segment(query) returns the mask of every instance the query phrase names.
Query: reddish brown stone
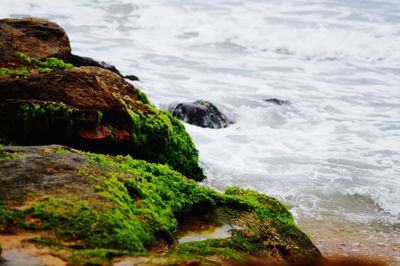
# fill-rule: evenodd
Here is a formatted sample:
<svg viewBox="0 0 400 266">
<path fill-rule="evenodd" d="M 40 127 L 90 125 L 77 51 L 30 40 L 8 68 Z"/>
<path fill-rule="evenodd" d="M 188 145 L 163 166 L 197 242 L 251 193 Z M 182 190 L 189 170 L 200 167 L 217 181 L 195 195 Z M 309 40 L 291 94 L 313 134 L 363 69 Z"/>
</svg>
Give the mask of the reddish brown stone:
<svg viewBox="0 0 400 266">
<path fill-rule="evenodd" d="M 28 63 L 20 59 L 16 52 L 22 52 L 33 58 L 44 59 L 51 57 L 55 57 L 67 60 L 71 53 L 71 49 L 68 37 L 64 30 L 57 24 L 46 20 L 30 18 L 18 19 L 12 19 L 9 18 L 0 20 L 0 59 L 0 68 L 17 67 Z"/>
</svg>

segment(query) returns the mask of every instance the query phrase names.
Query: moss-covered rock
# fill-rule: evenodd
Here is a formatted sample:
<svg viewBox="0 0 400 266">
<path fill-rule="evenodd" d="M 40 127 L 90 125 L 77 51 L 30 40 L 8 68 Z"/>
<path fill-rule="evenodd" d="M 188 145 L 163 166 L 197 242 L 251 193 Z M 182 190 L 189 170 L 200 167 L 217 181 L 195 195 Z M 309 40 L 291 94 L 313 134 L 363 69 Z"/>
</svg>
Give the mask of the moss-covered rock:
<svg viewBox="0 0 400 266">
<path fill-rule="evenodd" d="M 27 145 L 60 143 L 86 150 L 111 154 L 129 154 L 135 158 L 144 159 L 148 161 L 168 164 L 188 177 L 198 180 L 204 179 L 203 173 L 198 164 L 198 153 L 190 137 L 181 123 L 166 112 L 160 111 L 150 104 L 144 93 L 125 81 L 119 76 L 109 71 L 94 67 L 82 67 L 76 68 L 41 72 L 34 74 L 29 74 L 17 79 L 11 75 L 0 75 L 0 138 L 2 142 Z"/>
<path fill-rule="evenodd" d="M 68 37 L 64 30 L 58 25 L 56 23 L 41 19 L 30 18 L 16 19 L 0 19 L 0 68 L 12 68 L 30 65 L 29 63 L 18 55 L 17 52 L 22 52 L 32 57 L 42 60 L 52 57 L 60 58 L 66 60 L 71 52 L 71 49 Z"/>
<path fill-rule="evenodd" d="M 32 67 L 35 60 L 50 63 L 61 59 L 67 63 L 71 63 L 76 66 L 93 66 L 107 69 L 122 76 L 120 72 L 113 66 L 105 62 L 97 61 L 93 59 L 72 54 L 69 39 L 64 29 L 55 23 L 44 19 L 32 18 L 7 18 L 5 19 L 0 19 L 0 74 L 8 73 L 24 75 L 28 73 Z M 35 59 L 33 60 L 25 60 L 27 59 Z"/>
<path fill-rule="evenodd" d="M 105 64 L 98 64 L 71 54 L 71 49 L 67 34 L 60 26 L 55 23 L 40 19 L 25 18 L 27 19 L 0 19 L 0 142 L 22 145 L 30 145 L 59 143 L 86 150 L 111 154 L 129 154 L 134 157 L 152 162 L 168 164 L 188 177 L 198 180 L 204 179 L 203 171 L 198 164 L 198 153 L 191 139 L 180 122 L 167 113 L 156 109 L 148 100 L 145 94 L 123 79 L 117 70 Z M 69 62 L 75 62 L 80 65 L 88 64 L 103 67 L 73 67 Z M 111 68 L 114 73 L 102 68 Z"/>
<path fill-rule="evenodd" d="M 60 146 L 45 146 L 41 147 L 4 147 L 0 148 L 0 191 L 0 233 L 10 233 L 24 231 L 41 232 L 42 238 L 36 239 L 36 243 L 49 245 L 68 252 L 68 259 L 85 260 L 85 255 L 91 254 L 90 259 L 109 260 L 116 256 L 123 255 L 154 257 L 162 256 L 170 261 L 196 261 L 207 264 L 215 264 L 215 256 L 220 261 L 244 259 L 249 256 L 270 256 L 289 261 L 301 259 L 311 259 L 319 256 L 319 252 L 307 237 L 295 226 L 292 216 L 284 206 L 276 200 L 253 191 L 230 188 L 223 194 L 202 186 L 166 166 L 133 159 L 129 156 L 108 156 L 71 150 Z M 177 243 L 177 233 L 185 217 L 199 214 L 219 223 L 236 225 L 238 229 L 232 230 L 232 236 L 224 239 L 212 239 L 199 242 Z M 102 249 L 108 256 L 96 254 L 95 249 Z M 16 157 L 2 156 L 6 153 L 14 153 Z M 154 250 L 162 250 L 162 254 L 151 252 Z"/>
</svg>

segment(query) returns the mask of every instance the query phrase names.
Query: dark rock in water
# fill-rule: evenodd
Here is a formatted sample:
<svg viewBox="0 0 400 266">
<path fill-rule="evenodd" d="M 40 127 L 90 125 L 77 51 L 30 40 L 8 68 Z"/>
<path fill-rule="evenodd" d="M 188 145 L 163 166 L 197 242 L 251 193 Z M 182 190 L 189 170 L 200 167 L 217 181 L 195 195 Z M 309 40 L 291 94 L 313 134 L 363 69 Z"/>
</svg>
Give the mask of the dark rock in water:
<svg viewBox="0 0 400 266">
<path fill-rule="evenodd" d="M 113 65 L 107 63 L 103 61 L 98 61 L 88 57 L 84 57 L 72 54 L 71 54 L 69 62 L 75 66 L 79 67 L 82 66 L 91 66 L 98 67 L 109 70 L 119 75 L 119 76 L 123 76 L 122 75 L 117 68 Z"/>
<path fill-rule="evenodd" d="M 220 112 L 216 106 L 209 102 L 200 100 L 194 102 L 188 103 L 181 103 L 171 106 L 168 108 L 172 115 L 177 118 L 187 123 L 198 126 L 202 127 L 213 128 L 217 129 L 227 127 L 230 122 L 226 116 Z"/>
<path fill-rule="evenodd" d="M 286 100 L 283 100 L 275 98 L 270 98 L 268 99 L 264 99 L 264 101 L 276 104 L 277 105 L 289 105 L 291 104 L 290 101 Z"/>
<path fill-rule="evenodd" d="M 23 66 L 28 63 L 19 57 L 17 53 L 21 52 L 40 60 L 52 57 L 56 57 L 65 60 L 67 60 L 71 52 L 70 42 L 66 33 L 60 26 L 55 23 L 41 19 L 26 18 L 22 19 L 0 19 L 0 68 L 17 67 Z"/>
<path fill-rule="evenodd" d="M 128 79 L 132 81 L 140 81 L 140 80 L 137 76 L 133 75 L 127 75 L 123 77 L 126 79 Z"/>
</svg>

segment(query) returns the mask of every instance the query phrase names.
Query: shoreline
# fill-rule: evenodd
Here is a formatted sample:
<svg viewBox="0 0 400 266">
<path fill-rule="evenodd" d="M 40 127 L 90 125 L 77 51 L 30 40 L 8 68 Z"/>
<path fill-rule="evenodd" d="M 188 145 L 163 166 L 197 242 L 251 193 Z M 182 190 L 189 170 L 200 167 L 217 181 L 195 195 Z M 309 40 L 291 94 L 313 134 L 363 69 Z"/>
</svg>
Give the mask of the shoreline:
<svg viewBox="0 0 400 266">
<path fill-rule="evenodd" d="M 395 231 L 387 232 L 379 232 L 374 228 L 344 220 L 338 221 L 317 220 L 304 218 L 298 221 L 298 227 L 307 234 L 320 251 L 324 257 L 358 257 L 368 259 L 376 259 L 384 262 L 388 265 L 400 265 L 400 232 Z"/>
</svg>

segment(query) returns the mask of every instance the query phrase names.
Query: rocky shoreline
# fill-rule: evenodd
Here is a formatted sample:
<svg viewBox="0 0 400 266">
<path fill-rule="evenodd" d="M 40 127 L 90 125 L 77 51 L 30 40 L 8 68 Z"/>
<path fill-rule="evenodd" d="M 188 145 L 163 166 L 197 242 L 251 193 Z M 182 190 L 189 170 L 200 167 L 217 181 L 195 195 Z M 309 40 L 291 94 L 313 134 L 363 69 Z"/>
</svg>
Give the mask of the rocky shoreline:
<svg viewBox="0 0 400 266">
<path fill-rule="evenodd" d="M 3 256 L 9 260 L 15 250 L 46 265 L 212 265 L 235 261 L 244 261 L 251 257 L 269 257 L 289 264 L 320 259 L 322 255 L 306 235 L 297 228 L 290 213 L 283 204 L 272 198 L 253 191 L 232 187 L 221 193 L 196 184 L 205 178 L 198 160 L 198 152 L 182 123 L 167 112 L 158 110 L 147 98 L 145 94 L 123 79 L 119 72 L 109 68 L 104 64 L 72 65 L 76 62 L 91 62 L 77 59 L 72 55 L 67 33 L 55 23 L 38 19 L 2 19 L 0 25 L 0 141 L 3 146 L 0 150 L 0 240 Z M 225 230 L 225 237 L 211 234 L 203 239 L 179 242 L 180 238 L 190 233 L 203 233 L 211 228 Z"/>
</svg>

